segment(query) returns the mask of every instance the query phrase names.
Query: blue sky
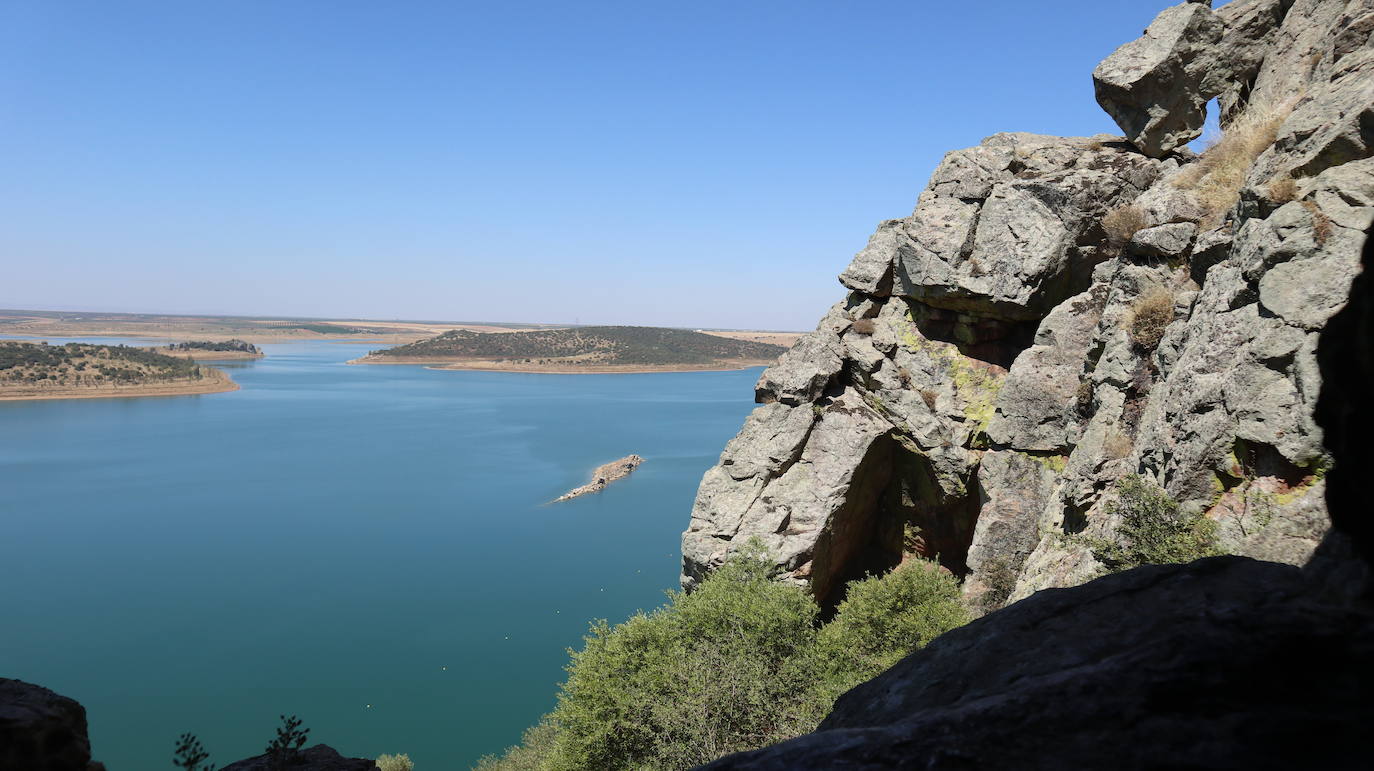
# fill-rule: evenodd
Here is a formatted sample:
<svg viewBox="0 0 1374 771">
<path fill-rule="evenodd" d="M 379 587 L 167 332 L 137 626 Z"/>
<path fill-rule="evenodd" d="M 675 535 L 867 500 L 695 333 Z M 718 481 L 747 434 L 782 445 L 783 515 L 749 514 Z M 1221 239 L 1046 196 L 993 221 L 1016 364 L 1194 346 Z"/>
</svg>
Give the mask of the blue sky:
<svg viewBox="0 0 1374 771">
<path fill-rule="evenodd" d="M 880 220 L 907 215 L 941 155 L 1007 129 L 1076 136 L 1116 130 L 1093 101 L 1090 72 L 1099 60 L 1141 31 L 1163 5 L 1132 0 L 1017 2 L 404 2 L 229 0 L 142 2 L 8 0 L 0 4 L 0 263 L 0 307 L 120 311 L 809 329 L 842 292 L 835 279 Z"/>
</svg>

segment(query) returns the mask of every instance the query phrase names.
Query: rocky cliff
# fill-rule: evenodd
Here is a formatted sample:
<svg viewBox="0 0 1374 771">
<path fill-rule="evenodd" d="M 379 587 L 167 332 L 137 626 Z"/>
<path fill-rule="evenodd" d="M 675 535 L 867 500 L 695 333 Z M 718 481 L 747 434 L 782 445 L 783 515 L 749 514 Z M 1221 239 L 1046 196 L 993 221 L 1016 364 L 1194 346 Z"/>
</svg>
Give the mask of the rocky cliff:
<svg viewBox="0 0 1374 771">
<path fill-rule="evenodd" d="M 911 553 L 935 558 L 961 578 L 970 601 L 988 611 L 1046 588 L 1076 585 L 1103 572 L 1088 543 L 1120 540 L 1113 501 L 1118 480 L 1133 472 L 1155 481 L 1187 510 L 1210 518 L 1225 552 L 1298 565 L 1307 561 L 1329 526 L 1323 496 L 1329 459 L 1312 415 L 1320 384 L 1315 352 L 1319 332 L 1345 302 L 1374 206 L 1374 0 L 1234 0 L 1216 9 L 1194 1 L 1164 9 L 1141 37 L 1106 58 L 1092 74 L 1097 99 L 1125 135 L 1071 138 L 1007 133 L 945 156 L 909 218 L 883 222 L 839 279 L 848 294 L 757 382 L 757 408 L 703 479 L 683 541 L 683 584 L 689 588 L 752 535 L 763 539 L 791 580 L 807 584 L 822 603 L 834 604 L 848 579 L 893 567 Z M 1202 133 L 1206 105 L 1215 99 L 1225 136 L 1200 157 L 1185 146 Z"/>
</svg>

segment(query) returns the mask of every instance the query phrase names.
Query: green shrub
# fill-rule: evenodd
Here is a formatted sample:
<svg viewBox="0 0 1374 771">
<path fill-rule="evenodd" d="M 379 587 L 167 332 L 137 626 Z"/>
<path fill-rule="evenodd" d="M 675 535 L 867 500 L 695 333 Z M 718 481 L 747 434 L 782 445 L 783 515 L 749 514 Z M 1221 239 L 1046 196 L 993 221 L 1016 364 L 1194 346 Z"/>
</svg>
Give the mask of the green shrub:
<svg viewBox="0 0 1374 771">
<path fill-rule="evenodd" d="M 756 543 L 728 561 L 691 594 L 670 592 L 670 603 L 650 613 L 640 613 L 614 628 L 604 621 L 594 622 L 582 650 L 574 652 L 555 712 L 525 734 L 522 745 L 479 761 L 479 771 L 515 771 L 593 769 L 687 769 L 734 752 L 762 747 L 813 730 L 831 706 L 836 695 L 868 679 L 939 634 L 967 621 L 954 579 L 932 563 L 914 561 L 883 577 L 855 582 L 831 623 L 818 626 L 819 610 L 803 588 L 774 581 L 772 565 Z"/>
<path fill-rule="evenodd" d="M 407 754 L 398 754 L 394 755 L 381 755 L 376 758 L 375 763 L 379 771 L 413 771 L 413 764 Z"/>
<path fill-rule="evenodd" d="M 473 771 L 543 771 L 549 767 L 554 742 L 558 731 L 547 716 L 535 725 L 525 730 L 520 745 L 508 748 L 502 755 L 486 755 L 479 760 Z"/>
<path fill-rule="evenodd" d="M 1216 524 L 1201 514 L 1184 515 L 1177 501 L 1153 483 L 1133 474 L 1121 479 L 1117 484 L 1117 499 L 1106 507 L 1107 513 L 1119 516 L 1121 521 L 1117 533 L 1123 543 L 1094 540 L 1091 544 L 1095 557 L 1114 572 L 1148 564 L 1183 563 L 1222 553 L 1217 547 Z"/>
<path fill-rule="evenodd" d="M 553 719 L 558 731 L 551 769 L 689 768 L 735 751 L 763 746 L 808 731 L 820 720 L 813 703 L 802 697 L 817 680 L 809 668 L 817 609 L 801 589 L 772 581 L 767 564 L 752 554 L 730 560 L 693 594 L 672 593 L 670 604 L 648 614 L 640 613 L 613 629 L 604 620 L 594 623 L 583 650 L 574 653 Z"/>
<path fill-rule="evenodd" d="M 957 580 L 933 562 L 910 560 L 885 576 L 868 578 L 851 583 L 834 619 L 819 631 L 818 648 L 836 695 L 886 670 L 902 658 L 940 635 L 969 621 L 968 613 L 960 601 Z"/>
</svg>

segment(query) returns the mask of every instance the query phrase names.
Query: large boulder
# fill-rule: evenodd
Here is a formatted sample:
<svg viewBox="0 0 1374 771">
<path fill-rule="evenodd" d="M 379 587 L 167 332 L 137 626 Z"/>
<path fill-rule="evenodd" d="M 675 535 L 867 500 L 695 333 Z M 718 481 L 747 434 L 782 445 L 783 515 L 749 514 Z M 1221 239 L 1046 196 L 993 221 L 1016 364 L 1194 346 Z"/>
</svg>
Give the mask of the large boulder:
<svg viewBox="0 0 1374 771">
<path fill-rule="evenodd" d="M 94 771 L 104 766 L 92 763 L 85 710 L 80 703 L 37 685 L 13 679 L 0 678 L 0 769 L 7 771 Z"/>
<path fill-rule="evenodd" d="M 719 771 L 768 771 L 803 768 L 883 769 L 1246 768 L 1368 768 L 1367 731 L 1374 713 L 1374 617 L 1368 608 L 1326 600 L 1297 567 L 1223 556 L 1183 565 L 1143 567 L 1068 589 L 1046 591 L 943 636 L 882 675 L 844 695 L 817 732 L 766 749 L 724 758 L 703 768 Z"/>
<path fill-rule="evenodd" d="M 1092 74 L 1097 101 L 1122 129 L 1127 139 L 1146 155 L 1161 158 L 1173 150 L 1200 136 L 1205 121 L 1207 101 L 1217 94 L 1206 88 L 1211 73 L 1220 68 L 1220 44 L 1226 25 L 1205 3 L 1188 2 L 1165 9 L 1159 14 L 1141 37 L 1122 46 L 1100 63 Z"/>
</svg>

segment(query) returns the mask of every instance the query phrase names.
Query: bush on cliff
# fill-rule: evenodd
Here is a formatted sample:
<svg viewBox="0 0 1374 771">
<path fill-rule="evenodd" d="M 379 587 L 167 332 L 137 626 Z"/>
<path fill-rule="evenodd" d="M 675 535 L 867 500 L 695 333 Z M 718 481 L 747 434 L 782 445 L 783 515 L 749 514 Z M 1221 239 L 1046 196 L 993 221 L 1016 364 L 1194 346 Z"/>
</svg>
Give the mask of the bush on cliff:
<svg viewBox="0 0 1374 771">
<path fill-rule="evenodd" d="M 1117 499 L 1106 506 L 1107 513 L 1121 517 L 1117 533 L 1122 543 L 1095 539 L 1090 543 L 1095 557 L 1113 571 L 1125 570 L 1147 564 L 1183 563 L 1223 553 L 1217 546 L 1216 523 L 1200 514 L 1189 515 L 1182 512 L 1179 503 L 1156 484 L 1132 473 L 1116 484 Z"/>
<path fill-rule="evenodd" d="M 912 560 L 883 577 L 871 577 L 852 584 L 833 621 L 819 631 L 818 648 L 837 696 L 850 688 L 883 672 L 912 651 L 925 645 L 944 632 L 969 622 L 968 612 L 959 601 L 959 589 L 954 579 L 934 562 Z"/>
<path fill-rule="evenodd" d="M 669 604 L 613 627 L 602 621 L 594 623 L 583 650 L 574 653 L 556 710 L 539 726 L 526 733 L 525 744 L 480 762 L 482 771 L 605 769 L 686 769 L 733 752 L 765 746 L 813 730 L 831 706 L 835 697 L 968 618 L 958 600 L 955 580 L 932 563 L 912 562 L 884 577 L 855 582 L 833 621 L 818 627 L 819 610 L 802 588 L 774 582 L 771 564 L 756 547 L 729 561 L 691 594 L 671 592 Z"/>
</svg>

